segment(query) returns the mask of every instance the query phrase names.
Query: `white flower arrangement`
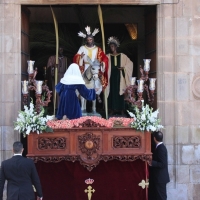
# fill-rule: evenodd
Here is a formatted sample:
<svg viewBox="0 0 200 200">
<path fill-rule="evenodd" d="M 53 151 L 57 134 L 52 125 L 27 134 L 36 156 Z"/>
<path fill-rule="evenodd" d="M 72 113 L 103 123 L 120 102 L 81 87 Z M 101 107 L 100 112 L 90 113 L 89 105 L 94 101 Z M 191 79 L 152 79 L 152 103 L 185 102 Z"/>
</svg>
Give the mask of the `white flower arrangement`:
<svg viewBox="0 0 200 200">
<path fill-rule="evenodd" d="M 161 124 L 160 126 L 160 121 L 161 121 L 158 117 L 158 115 L 159 111 L 157 110 L 153 112 L 153 108 L 150 108 L 149 105 L 146 104 L 144 107 L 143 104 L 144 101 L 142 99 L 142 107 L 141 112 L 136 106 L 134 110 L 135 112 L 135 114 L 129 111 L 126 111 L 129 113 L 130 117 L 134 118 L 134 120 L 131 124 L 131 127 L 137 129 L 135 130 L 146 131 L 153 131 L 151 132 L 157 131 L 163 128 L 164 128 Z"/>
<path fill-rule="evenodd" d="M 29 132 L 37 132 L 37 134 L 39 134 L 45 131 L 46 132 L 53 132 L 53 129 L 52 129 L 46 125 L 46 123 L 49 119 L 50 120 L 54 119 L 54 116 L 48 116 L 44 117 L 44 109 L 42 106 L 42 110 L 38 115 L 35 111 L 33 102 L 31 100 L 30 104 L 30 108 L 27 108 L 29 107 L 25 105 L 24 107 L 24 111 L 20 111 L 16 122 L 14 122 L 14 130 L 18 130 L 20 134 L 21 133 L 22 133 L 24 137 L 25 137 L 31 133 Z"/>
</svg>

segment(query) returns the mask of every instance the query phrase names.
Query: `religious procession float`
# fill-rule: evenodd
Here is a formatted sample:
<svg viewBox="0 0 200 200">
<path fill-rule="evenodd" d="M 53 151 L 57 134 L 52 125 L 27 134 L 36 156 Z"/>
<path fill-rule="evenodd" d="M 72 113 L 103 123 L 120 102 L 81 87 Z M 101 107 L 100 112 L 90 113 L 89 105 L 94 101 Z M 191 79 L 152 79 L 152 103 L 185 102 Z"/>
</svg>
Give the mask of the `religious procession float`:
<svg viewBox="0 0 200 200">
<path fill-rule="evenodd" d="M 158 130 L 162 127 L 158 118 L 158 110 L 154 111 L 148 104 L 144 105 L 143 93 L 145 90 L 148 98 L 147 102 L 152 103 L 154 99 L 155 79 L 149 80 L 148 75 L 150 59 L 144 59 L 144 69 L 140 66 L 141 76 L 136 85 L 136 77 L 132 77 L 131 84 L 125 91 L 125 101 L 134 109 L 127 111 L 130 117 L 112 117 L 105 119 L 98 116 L 84 116 L 77 119 L 71 119 L 55 120 L 54 116 L 45 115 L 45 109 L 50 101 L 51 93 L 44 81 L 36 81 L 35 78 L 37 71 L 33 69 L 34 61 L 28 61 L 29 80 L 22 81 L 22 89 L 24 106 L 24 110 L 20 111 L 19 115 L 15 124 L 15 130 L 18 130 L 25 138 L 27 135 L 27 144 L 28 148 L 27 157 L 33 159 L 36 165 L 41 181 L 45 199 L 57 199 L 61 200 L 72 199 L 82 200 L 87 199 L 97 200 L 108 199 L 129 200 L 148 199 L 148 165 L 152 161 L 151 144 L 151 132 Z M 35 90 L 35 104 L 32 100 L 28 101 L 29 92 Z"/>
<path fill-rule="evenodd" d="M 105 116 L 104 118 L 98 115 L 91 115 L 86 113 L 81 117 L 69 120 L 69 119 L 56 120 L 54 116 L 48 116 L 45 110 L 51 101 L 52 91 L 50 91 L 46 81 L 36 80 L 37 70 L 34 66 L 34 61 L 28 60 L 28 69 L 29 79 L 22 81 L 22 89 L 24 108 L 19 114 L 14 125 L 15 129 L 27 139 L 27 157 L 34 160 L 41 182 L 44 200 L 112 200 L 148 200 L 148 188 L 149 166 L 152 160 L 151 143 L 151 133 L 162 128 L 163 128 L 158 117 L 158 110 L 154 111 L 150 105 L 154 102 L 155 82 L 156 78 L 148 78 L 150 67 L 150 59 L 144 59 L 144 67 L 140 66 L 141 78 L 132 77 L 129 84 L 124 92 L 124 100 L 129 106 L 126 117 L 108 117 L 107 96 L 103 86 L 102 88 L 104 95 L 104 104 Z M 94 35 L 99 32 L 96 28 L 92 33 L 90 27 L 86 26 L 86 34 L 80 32 L 78 36 L 85 37 L 90 34 Z M 56 55 L 55 76 L 57 78 L 58 58 L 58 43 L 56 45 Z M 102 31 L 103 21 L 101 7 L 98 5 L 98 12 Z M 55 25 L 56 41 L 58 41 L 58 34 L 56 18 L 51 8 Z M 94 62 L 88 62 L 88 69 L 95 69 Z M 56 95 L 54 91 L 53 100 L 55 112 Z M 105 70 L 105 68 L 98 63 L 97 69 Z M 118 47 L 117 39 L 110 36 L 109 41 L 115 39 Z M 101 83 L 105 80 L 101 74 Z M 55 85 L 59 81 L 55 77 Z M 29 98 L 35 94 L 34 99 Z M 104 46 L 102 53 L 106 51 Z"/>
</svg>

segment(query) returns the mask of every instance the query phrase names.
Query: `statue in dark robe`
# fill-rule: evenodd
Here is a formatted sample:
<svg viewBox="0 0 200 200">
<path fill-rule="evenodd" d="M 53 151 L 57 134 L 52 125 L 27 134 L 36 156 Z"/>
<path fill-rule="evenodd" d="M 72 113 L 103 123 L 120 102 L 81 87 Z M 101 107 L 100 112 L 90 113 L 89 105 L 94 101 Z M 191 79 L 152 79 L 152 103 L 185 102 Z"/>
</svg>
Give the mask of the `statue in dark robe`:
<svg viewBox="0 0 200 200">
<path fill-rule="evenodd" d="M 56 55 L 52 55 L 54 56 L 50 56 L 47 63 L 47 79 L 49 88 L 52 92 L 53 93 L 52 98 L 53 105 L 54 105 L 54 101 L 55 87 L 55 75 L 56 59 Z M 58 83 L 59 83 L 61 78 L 65 75 L 64 74 L 68 68 L 71 63 L 70 59 L 63 55 L 63 51 L 64 51 L 63 47 L 59 47 L 58 62 L 57 84 Z M 55 109 L 59 108 L 58 107 L 59 99 L 59 95 L 56 95 L 56 100 Z"/>
<path fill-rule="evenodd" d="M 133 68 L 133 62 L 124 54 L 117 51 L 120 44 L 118 39 L 117 38 L 112 36 L 108 40 L 108 45 L 110 49 L 111 53 L 107 54 L 107 56 L 109 60 L 108 74 L 109 82 L 107 89 L 106 87 L 108 98 L 108 107 L 110 111 L 110 115 L 114 115 L 116 112 L 120 112 L 122 116 L 123 114 L 124 116 L 125 105 L 124 96 L 124 92 L 127 87 L 131 85 L 130 81 L 132 76 Z"/>
</svg>

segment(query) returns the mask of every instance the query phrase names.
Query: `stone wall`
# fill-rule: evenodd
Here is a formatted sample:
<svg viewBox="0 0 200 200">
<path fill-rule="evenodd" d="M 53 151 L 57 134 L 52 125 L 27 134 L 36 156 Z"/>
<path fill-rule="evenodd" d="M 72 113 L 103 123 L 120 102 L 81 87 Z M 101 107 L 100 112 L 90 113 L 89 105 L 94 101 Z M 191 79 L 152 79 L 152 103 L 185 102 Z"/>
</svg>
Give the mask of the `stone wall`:
<svg viewBox="0 0 200 200">
<path fill-rule="evenodd" d="M 12 145 L 14 141 L 19 140 L 19 134 L 13 130 L 13 121 L 15 121 L 18 113 L 21 107 L 21 71 L 21 30 L 21 14 L 20 10 L 21 6 L 20 4 L 14 4 L 14 1 L 0 1 L 0 142 L 0 159 L 1 161 L 11 157 L 12 155 Z"/>
<path fill-rule="evenodd" d="M 72 0 L 68 4 L 99 4 L 119 4 L 142 5 L 158 4 L 157 10 L 157 84 L 158 106 L 162 123 L 165 127 L 164 131 L 165 135 L 164 141 L 167 146 L 169 153 L 169 168 L 171 181 L 168 185 L 168 200 L 198 200 L 200 195 L 200 129 L 198 128 L 200 116 L 200 89 L 199 85 L 200 81 L 200 25 L 200 6 L 198 0 L 136 0 L 108 1 L 98 0 L 94 1 L 84 0 L 80 1 Z M 12 153 L 12 142 L 19 139 L 19 134 L 13 131 L 13 121 L 15 121 L 21 106 L 21 8 L 21 4 L 25 4 L 29 5 L 33 4 L 37 5 L 48 4 L 66 4 L 66 0 L 1 0 L 0 5 L 0 95 L 0 161 L 11 157 Z"/>
<path fill-rule="evenodd" d="M 157 54 L 158 86 L 158 107 L 160 110 L 160 116 L 165 125 L 165 143 L 167 146 L 169 153 L 169 168 L 171 181 L 168 185 L 168 200 L 195 200 L 199 199 L 200 191 L 200 171 L 199 167 L 200 161 L 200 129 L 198 128 L 200 116 L 200 103 L 199 99 L 200 95 L 199 79 L 200 65 L 200 59 L 198 58 L 200 53 L 200 38 L 199 34 L 200 28 L 197 24 L 200 22 L 200 7 L 197 1 L 183 0 L 173 4 L 164 4 L 158 5 L 157 21 L 157 42 L 158 50 Z"/>
<path fill-rule="evenodd" d="M 14 4 L 13 1 L 0 1 L 0 114 L 0 150 L 1 148 L 0 159 L 2 160 L 7 158 L 13 155 L 11 151 L 13 142 L 14 141 L 19 138 L 19 134 L 13 132 L 13 121 L 16 120 L 17 112 L 19 111 L 21 102 L 21 88 L 20 84 L 21 78 L 21 25 L 21 19 L 20 4 Z"/>
</svg>

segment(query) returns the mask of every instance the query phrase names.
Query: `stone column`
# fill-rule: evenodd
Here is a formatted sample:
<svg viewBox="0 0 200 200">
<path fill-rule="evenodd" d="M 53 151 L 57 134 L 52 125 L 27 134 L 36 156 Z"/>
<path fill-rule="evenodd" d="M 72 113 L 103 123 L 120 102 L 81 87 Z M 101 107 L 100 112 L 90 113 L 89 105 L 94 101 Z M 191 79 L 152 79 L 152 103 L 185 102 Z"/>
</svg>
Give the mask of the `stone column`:
<svg viewBox="0 0 200 200">
<path fill-rule="evenodd" d="M 0 127 L 0 161 L 4 160 L 12 156 L 12 146 L 13 142 L 20 139 L 20 135 L 14 131 L 14 123 L 13 123 L 16 119 L 19 110 L 21 110 L 21 87 L 20 83 L 21 79 L 21 20 L 21 5 L 17 3 L 19 0 L 2 0 L 0 3 L 0 66 Z"/>
<path fill-rule="evenodd" d="M 12 146 L 13 142 L 20 139 L 19 134 L 14 131 L 13 123 L 16 119 L 17 114 L 21 107 L 21 94 L 20 92 L 21 88 L 20 84 L 21 76 L 21 32 L 20 30 L 21 26 L 21 18 L 20 5 L 15 3 L 17 1 L 2 0 L 0 3 L 0 65 L 0 142 L 0 162 L 8 158 L 12 157 Z M 4 191 L 4 199 L 6 199 L 5 195 L 6 191 Z"/>
</svg>

